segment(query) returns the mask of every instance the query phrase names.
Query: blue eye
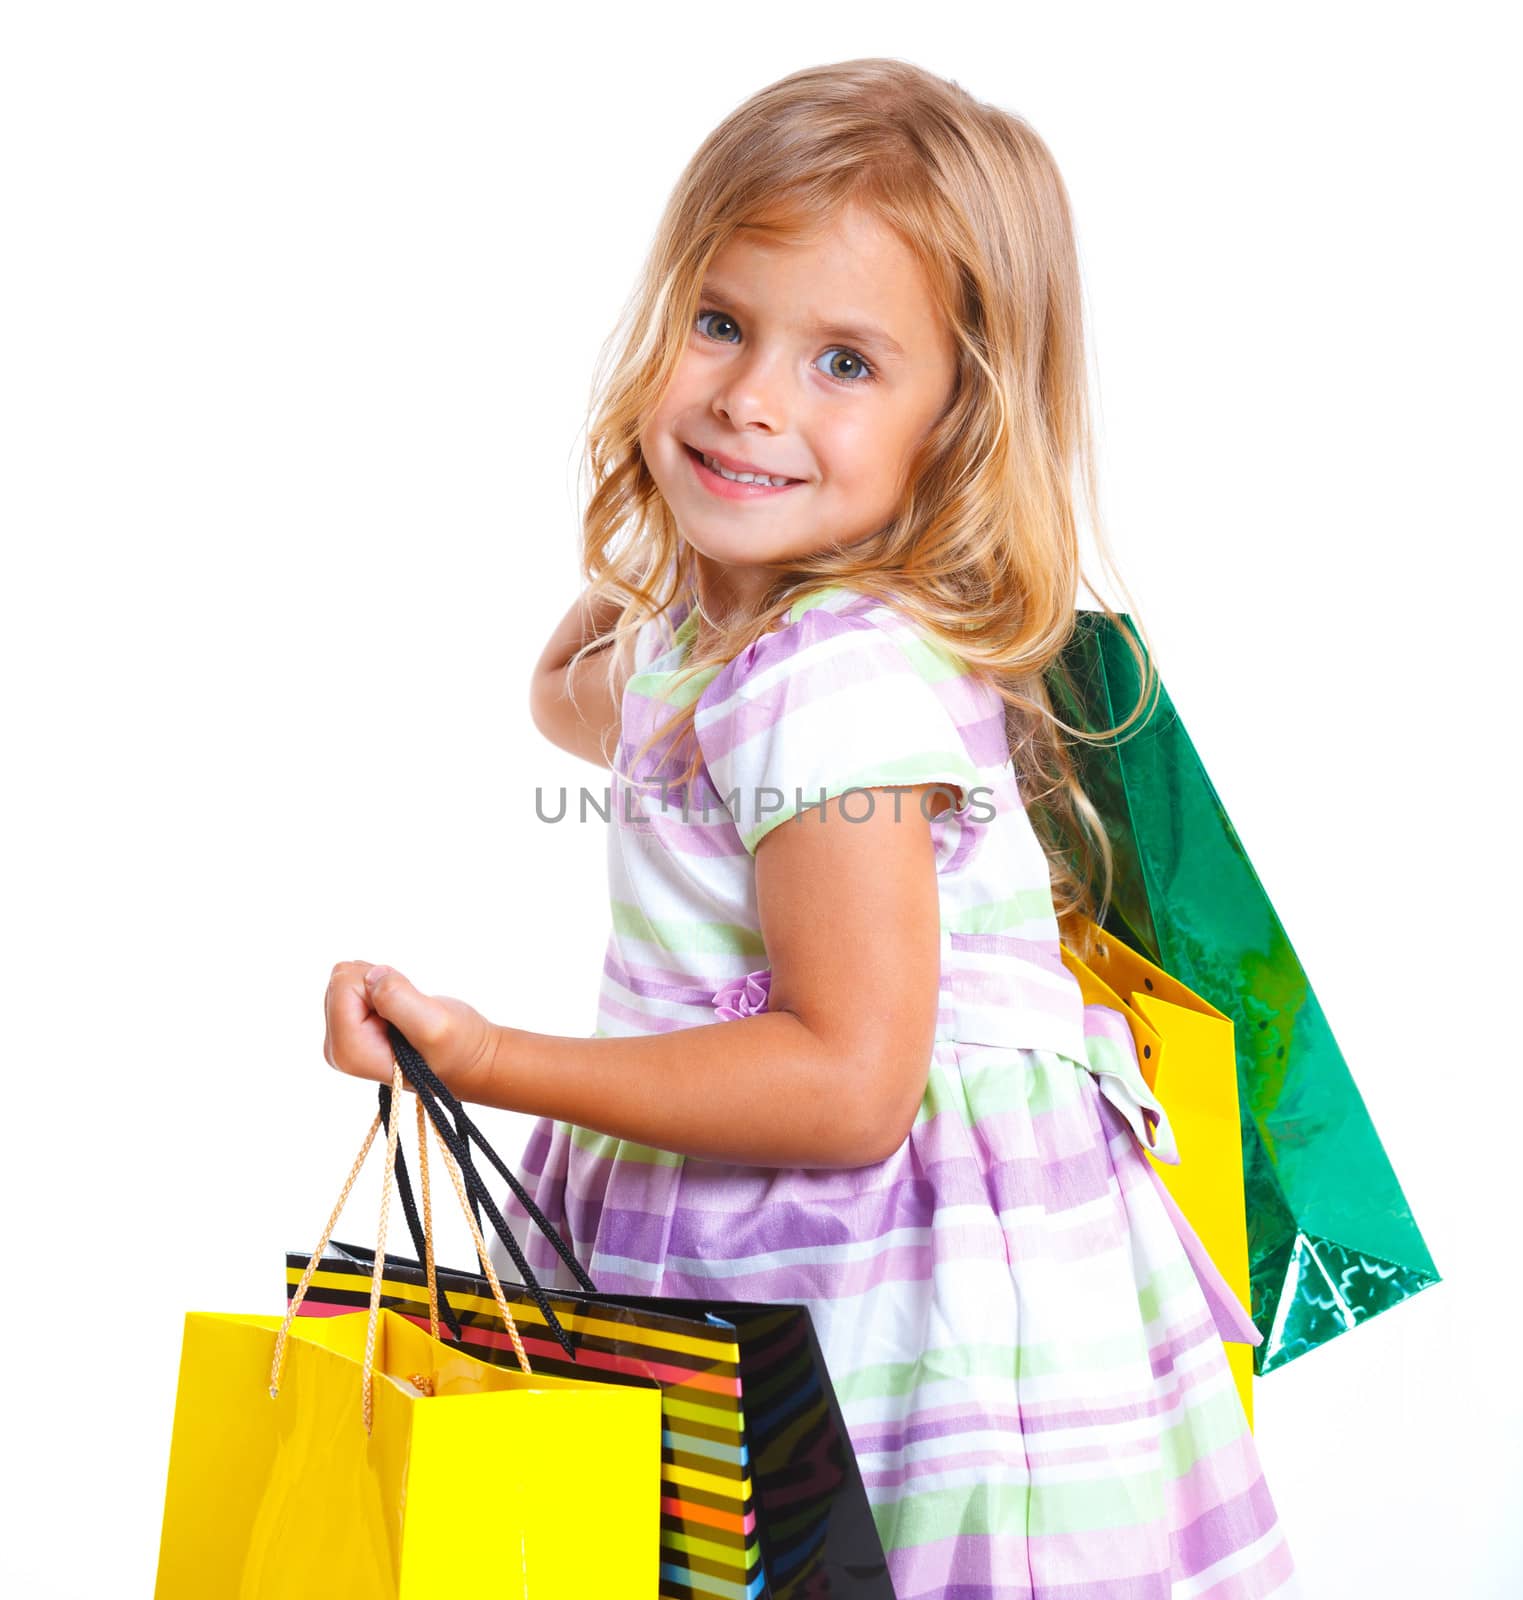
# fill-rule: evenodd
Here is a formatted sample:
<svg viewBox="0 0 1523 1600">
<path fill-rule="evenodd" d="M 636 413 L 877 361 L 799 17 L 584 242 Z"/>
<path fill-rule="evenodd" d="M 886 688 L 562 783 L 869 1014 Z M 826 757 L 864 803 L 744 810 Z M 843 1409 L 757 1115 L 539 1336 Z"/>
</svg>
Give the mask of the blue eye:
<svg viewBox="0 0 1523 1600">
<path fill-rule="evenodd" d="M 870 381 L 875 375 L 864 359 L 848 348 L 836 347 L 822 354 L 821 360 L 832 359 L 842 359 L 853 364 L 854 370 L 846 371 L 832 370 L 826 374 L 838 381 L 849 384 Z"/>
<path fill-rule="evenodd" d="M 704 310 L 697 313 L 696 324 L 701 332 L 705 331 L 702 326 L 705 320 L 709 318 L 716 318 L 722 323 L 727 324 L 738 332 L 738 328 L 733 319 L 724 313 L 711 310 Z M 721 336 L 718 342 L 734 342 L 736 341 Z M 705 333 L 705 337 L 717 337 L 713 334 Z"/>
</svg>

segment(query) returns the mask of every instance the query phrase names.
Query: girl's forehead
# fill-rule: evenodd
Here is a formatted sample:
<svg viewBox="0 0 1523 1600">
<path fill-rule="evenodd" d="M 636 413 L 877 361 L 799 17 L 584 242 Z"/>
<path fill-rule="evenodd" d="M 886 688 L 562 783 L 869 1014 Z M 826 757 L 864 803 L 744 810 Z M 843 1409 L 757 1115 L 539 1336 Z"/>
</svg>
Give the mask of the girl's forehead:
<svg viewBox="0 0 1523 1600">
<path fill-rule="evenodd" d="M 716 261 L 728 255 L 786 257 L 852 255 L 894 248 L 908 251 L 899 235 L 872 210 L 858 203 L 849 203 L 824 216 L 777 217 L 738 224 L 716 254 Z"/>
</svg>

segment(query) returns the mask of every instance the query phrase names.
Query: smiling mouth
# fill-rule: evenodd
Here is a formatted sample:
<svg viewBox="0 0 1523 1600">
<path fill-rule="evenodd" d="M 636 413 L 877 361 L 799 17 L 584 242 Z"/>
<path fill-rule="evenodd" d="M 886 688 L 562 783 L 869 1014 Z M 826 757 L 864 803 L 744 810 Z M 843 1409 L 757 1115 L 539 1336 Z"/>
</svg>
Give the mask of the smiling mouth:
<svg viewBox="0 0 1523 1600">
<path fill-rule="evenodd" d="M 749 472 L 742 473 L 733 471 L 720 464 L 715 458 L 704 453 L 689 444 L 684 444 L 685 450 L 703 470 L 724 481 L 740 487 L 759 489 L 781 489 L 793 486 L 803 481 L 778 474 L 769 474 Z"/>
</svg>

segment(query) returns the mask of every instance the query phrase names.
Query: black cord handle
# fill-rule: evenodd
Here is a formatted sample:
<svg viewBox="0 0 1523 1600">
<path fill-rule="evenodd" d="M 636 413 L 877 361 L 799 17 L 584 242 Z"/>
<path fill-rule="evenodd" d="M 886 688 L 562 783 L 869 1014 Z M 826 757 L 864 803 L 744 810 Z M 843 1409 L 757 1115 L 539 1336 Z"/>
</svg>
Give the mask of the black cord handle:
<svg viewBox="0 0 1523 1600">
<path fill-rule="evenodd" d="M 494 1203 L 472 1159 L 469 1142 L 473 1139 L 508 1180 L 515 1194 L 589 1293 L 597 1291 L 562 1239 L 493 1150 L 456 1099 L 394 1023 L 387 1022 L 388 1034 L 399 1064 L 461 1174 L 468 1196 L 480 1205 L 503 1244 L 525 1288 L 570 1361 L 577 1360 L 571 1343 L 529 1266 L 508 1223 Z M 449 1108 L 465 1131 L 452 1124 L 444 1112 Z"/>
<path fill-rule="evenodd" d="M 395 1171 L 400 1199 L 417 1257 L 426 1269 L 428 1251 L 408 1172 L 402 1143 L 399 1138 L 395 1156 Z M 462 1331 L 458 1318 L 442 1291 L 438 1296 L 440 1314 L 457 1343 L 462 1339 Z M 378 1085 L 380 1113 L 383 1129 L 389 1135 L 392 1093 L 390 1083 L 383 1083 Z"/>
<path fill-rule="evenodd" d="M 495 1206 L 470 1158 L 468 1145 L 448 1122 L 441 1106 L 430 1090 L 420 1083 L 414 1082 L 414 1088 L 456 1164 L 468 1194 L 485 1209 L 489 1221 L 506 1248 L 521 1282 L 539 1309 L 547 1325 L 570 1360 L 577 1359 L 568 1338 L 524 1256 L 510 1228 Z"/>
<path fill-rule="evenodd" d="M 460 1141 L 473 1141 L 505 1181 L 531 1220 L 541 1231 L 585 1291 L 596 1294 L 596 1287 L 566 1242 L 526 1191 L 521 1182 L 496 1152 L 467 1113 L 464 1106 L 433 1072 L 424 1059 L 392 1022 L 388 1022 L 388 1033 L 409 1082 L 416 1089 L 420 1083 L 452 1113 Z M 472 1164 L 467 1152 L 467 1164 Z"/>
</svg>

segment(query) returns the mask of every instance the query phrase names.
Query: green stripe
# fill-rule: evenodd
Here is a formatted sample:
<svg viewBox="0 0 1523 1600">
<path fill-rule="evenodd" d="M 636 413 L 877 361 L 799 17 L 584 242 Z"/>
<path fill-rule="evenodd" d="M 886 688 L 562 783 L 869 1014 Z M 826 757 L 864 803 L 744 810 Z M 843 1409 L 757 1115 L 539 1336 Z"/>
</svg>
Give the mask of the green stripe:
<svg viewBox="0 0 1523 1600">
<path fill-rule="evenodd" d="M 886 1550 L 909 1547 L 966 1534 L 989 1535 L 1023 1531 L 1030 1535 L 1077 1533 L 1126 1528 L 1163 1521 L 1168 1512 L 1163 1477 L 1155 1465 L 1144 1463 L 1129 1474 L 1119 1462 L 1110 1469 L 1113 1475 L 1099 1481 L 1041 1485 L 1001 1484 L 910 1493 L 894 1504 L 872 1508 Z"/>
<path fill-rule="evenodd" d="M 712 680 L 724 668 L 717 664 L 699 669 L 687 677 L 679 679 L 681 668 L 664 671 L 647 670 L 631 675 L 625 685 L 650 700 L 659 702 L 672 708 L 684 708 L 699 698 Z"/>
<path fill-rule="evenodd" d="M 920 677 L 932 685 L 950 679 L 968 675 L 971 669 L 938 642 L 916 631 L 911 637 L 895 636 L 895 641 L 904 652 Z"/>
<path fill-rule="evenodd" d="M 645 1146 L 598 1133 L 570 1124 L 560 1124 L 568 1128 L 571 1141 L 576 1149 L 588 1152 L 596 1157 L 651 1166 L 679 1167 L 685 1159 L 682 1155 Z"/>
<path fill-rule="evenodd" d="M 894 635 L 894 641 L 903 650 L 920 676 L 928 683 L 933 684 L 945 679 L 967 675 L 973 670 L 939 640 L 921 632 L 918 623 L 907 637 Z M 787 614 L 786 621 L 790 623 L 796 621 L 807 612 L 832 601 L 837 596 L 855 597 L 863 592 L 845 584 L 832 584 L 806 595 L 795 601 Z"/>
<path fill-rule="evenodd" d="M 970 908 L 947 919 L 945 925 L 955 932 L 987 934 L 1012 933 L 1023 924 L 1034 921 L 1049 922 L 1052 917 L 1051 888 L 1045 885 L 1020 892 L 1016 895 Z"/>
<path fill-rule="evenodd" d="M 827 603 L 837 596 L 854 592 L 847 585 L 837 584 L 830 584 L 802 596 L 793 603 L 786 616 L 786 622 L 791 623 L 796 621 L 807 612 Z"/>
<path fill-rule="evenodd" d="M 1170 1478 L 1178 1478 L 1192 1469 L 1199 1460 L 1240 1436 L 1247 1428 L 1241 1401 L 1234 1383 L 1226 1380 L 1220 1393 L 1188 1408 L 1185 1416 L 1174 1426 L 1165 1431 L 1160 1442 L 1164 1470 Z"/>
<path fill-rule="evenodd" d="M 734 924 L 696 920 L 651 919 L 637 906 L 611 899 L 610 904 L 613 927 L 625 939 L 637 939 L 668 953 L 733 954 L 756 955 L 765 953 L 765 947 L 759 932 Z"/>
<path fill-rule="evenodd" d="M 922 1101 L 914 1122 L 917 1128 L 937 1115 L 951 1115 L 971 1130 L 980 1119 L 1023 1109 L 1033 1117 L 1047 1114 L 1060 1105 L 1075 1105 L 1079 1099 L 1078 1075 L 1085 1068 L 1070 1063 L 1065 1069 L 1067 1081 L 1049 1071 L 1033 1070 L 1018 1059 L 1020 1052 L 1013 1048 L 988 1060 L 975 1060 L 971 1053 L 959 1057 L 960 1068 L 948 1065 L 940 1049 L 933 1056 Z"/>
</svg>

